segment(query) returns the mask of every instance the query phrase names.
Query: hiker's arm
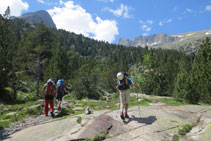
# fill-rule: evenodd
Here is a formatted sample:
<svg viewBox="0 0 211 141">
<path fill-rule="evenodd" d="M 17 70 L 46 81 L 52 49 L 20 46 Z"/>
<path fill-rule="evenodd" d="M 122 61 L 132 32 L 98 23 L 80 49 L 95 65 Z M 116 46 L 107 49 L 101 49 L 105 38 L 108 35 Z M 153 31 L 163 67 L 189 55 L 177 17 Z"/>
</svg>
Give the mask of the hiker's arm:
<svg viewBox="0 0 211 141">
<path fill-rule="evenodd" d="M 65 93 L 68 93 L 68 91 L 65 85 L 64 89 Z"/>
<path fill-rule="evenodd" d="M 118 86 L 117 84 L 116 86 L 117 92 L 120 93 Z"/>
<path fill-rule="evenodd" d="M 44 90 L 43 88 L 42 93 L 45 94 L 45 89 Z"/>
<path fill-rule="evenodd" d="M 55 92 L 55 96 L 57 99 L 58 93 L 58 88 L 56 86 Z"/>
<path fill-rule="evenodd" d="M 63 89 L 65 93 L 69 93 L 68 92 L 65 82 L 63 82 Z"/>
<path fill-rule="evenodd" d="M 46 94 L 46 85 L 44 85 L 42 89 L 42 93 L 45 94 Z"/>
<path fill-rule="evenodd" d="M 136 83 L 132 83 L 132 85 L 136 90 L 137 92 L 138 90 L 138 89 L 136 85 L 134 84 Z"/>
</svg>

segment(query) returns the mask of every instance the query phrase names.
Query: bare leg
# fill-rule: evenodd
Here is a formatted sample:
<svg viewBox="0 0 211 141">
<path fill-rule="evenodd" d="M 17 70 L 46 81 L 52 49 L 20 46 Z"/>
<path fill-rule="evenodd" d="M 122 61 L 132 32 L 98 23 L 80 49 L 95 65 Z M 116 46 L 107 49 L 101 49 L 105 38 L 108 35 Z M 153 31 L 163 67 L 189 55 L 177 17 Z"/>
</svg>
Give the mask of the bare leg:
<svg viewBox="0 0 211 141">
<path fill-rule="evenodd" d="M 125 107 L 124 103 L 123 105 L 122 103 L 120 108 L 121 112 L 123 112 Z"/>
<path fill-rule="evenodd" d="M 128 108 L 128 102 L 125 106 L 125 112 L 127 112 Z"/>
<path fill-rule="evenodd" d="M 57 106 L 58 109 L 61 108 L 61 101 L 58 101 Z"/>
<path fill-rule="evenodd" d="M 128 106 L 128 102 L 125 106 L 125 118 L 129 118 L 128 113 L 127 115 Z"/>
<path fill-rule="evenodd" d="M 125 119 L 124 115 L 123 111 L 124 112 L 125 105 L 123 104 L 121 104 L 121 112 L 120 116 L 123 121 Z"/>
</svg>

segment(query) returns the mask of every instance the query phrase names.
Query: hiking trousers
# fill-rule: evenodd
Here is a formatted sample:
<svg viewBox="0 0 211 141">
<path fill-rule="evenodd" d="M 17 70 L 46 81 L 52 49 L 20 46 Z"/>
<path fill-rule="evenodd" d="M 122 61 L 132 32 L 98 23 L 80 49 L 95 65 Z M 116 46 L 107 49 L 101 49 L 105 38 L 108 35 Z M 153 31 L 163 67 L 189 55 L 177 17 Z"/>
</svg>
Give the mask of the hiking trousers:
<svg viewBox="0 0 211 141">
<path fill-rule="evenodd" d="M 45 116 L 48 116 L 48 106 L 50 103 L 50 112 L 53 112 L 54 110 L 54 104 L 53 99 L 51 100 L 45 99 L 44 108 L 44 112 Z"/>
</svg>

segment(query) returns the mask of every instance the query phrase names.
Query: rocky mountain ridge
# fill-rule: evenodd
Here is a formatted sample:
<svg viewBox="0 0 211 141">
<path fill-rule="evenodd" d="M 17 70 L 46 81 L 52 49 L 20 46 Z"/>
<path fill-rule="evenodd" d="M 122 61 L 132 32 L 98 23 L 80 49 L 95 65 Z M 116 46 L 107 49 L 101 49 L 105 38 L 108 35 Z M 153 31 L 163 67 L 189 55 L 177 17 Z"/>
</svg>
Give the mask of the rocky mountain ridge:
<svg viewBox="0 0 211 141">
<path fill-rule="evenodd" d="M 148 36 L 139 36 L 134 39 L 135 40 L 131 40 L 124 38 L 120 38 L 118 42 L 119 45 L 139 47 L 138 46 L 144 47 L 146 46 L 153 47 L 159 47 L 167 49 L 175 49 L 181 51 L 183 51 L 188 54 L 193 52 L 197 52 L 203 40 L 207 37 L 211 37 L 211 30 L 205 30 L 201 31 L 192 32 L 177 34 L 169 35 L 161 33 Z"/>
<path fill-rule="evenodd" d="M 57 29 L 56 28 L 56 26 L 48 12 L 44 10 L 40 10 L 40 11 L 29 13 L 23 14 L 22 16 L 18 17 L 16 17 L 24 20 L 32 24 L 37 24 L 41 22 L 42 22 L 47 26 L 53 28 Z"/>
<path fill-rule="evenodd" d="M 166 43 L 170 43 L 175 41 L 178 40 L 178 37 L 169 36 L 169 35 L 162 33 L 158 34 L 154 34 L 149 36 L 139 36 L 134 39 L 135 40 L 131 40 L 124 38 L 120 38 L 119 42 L 118 43 L 118 44 L 128 46 L 136 46 L 134 47 L 143 46 L 153 46 L 162 44 Z"/>
</svg>

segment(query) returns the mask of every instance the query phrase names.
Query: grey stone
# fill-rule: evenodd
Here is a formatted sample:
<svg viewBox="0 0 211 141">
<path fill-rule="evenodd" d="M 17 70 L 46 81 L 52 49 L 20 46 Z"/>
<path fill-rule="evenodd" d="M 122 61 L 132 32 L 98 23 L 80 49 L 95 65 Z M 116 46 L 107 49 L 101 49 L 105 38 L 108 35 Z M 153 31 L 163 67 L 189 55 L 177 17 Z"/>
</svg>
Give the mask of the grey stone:
<svg viewBox="0 0 211 141">
<path fill-rule="evenodd" d="M 169 106 L 163 105 L 157 104 L 159 105 L 134 107 L 129 108 L 128 113 L 131 119 L 127 119 L 124 123 L 120 118 L 120 111 L 113 111 L 109 110 L 99 111 L 95 111 L 95 113 L 89 115 L 83 114 L 79 115 L 75 116 L 71 116 L 65 119 L 55 121 L 28 128 L 18 132 L 10 136 L 11 140 L 20 140 L 24 141 L 31 140 L 52 140 L 56 141 L 77 140 L 90 138 L 94 138 L 98 134 L 103 133 L 111 138 L 105 140 L 112 141 L 151 141 L 172 140 L 173 134 L 178 134 L 178 130 L 184 124 L 197 122 L 198 118 L 201 117 L 200 122 L 185 136 L 180 136 L 180 141 L 199 141 L 197 140 L 209 141 L 211 137 L 211 106 L 188 105 L 182 106 Z M 81 125 L 76 122 L 78 116 L 79 116 L 83 119 Z M 20 125 L 16 130 L 20 129 L 24 125 Z M 39 120 L 46 117 L 41 117 L 40 115 Z M 28 122 L 32 123 L 34 120 Z"/>
</svg>

